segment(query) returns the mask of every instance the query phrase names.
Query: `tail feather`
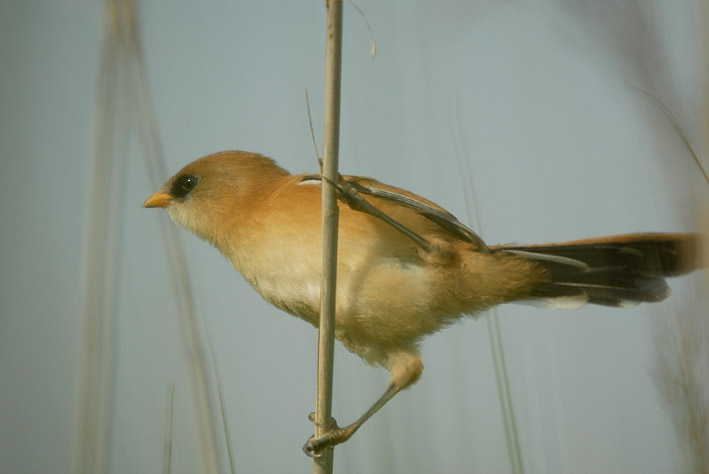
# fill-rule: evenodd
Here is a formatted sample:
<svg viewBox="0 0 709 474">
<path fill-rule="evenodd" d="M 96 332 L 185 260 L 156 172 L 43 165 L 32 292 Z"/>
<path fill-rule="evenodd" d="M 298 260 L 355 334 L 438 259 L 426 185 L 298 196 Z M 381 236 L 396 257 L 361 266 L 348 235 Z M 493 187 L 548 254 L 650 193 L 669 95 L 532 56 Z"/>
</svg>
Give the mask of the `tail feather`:
<svg viewBox="0 0 709 474">
<path fill-rule="evenodd" d="M 670 290 L 665 279 L 692 271 L 699 266 L 699 237 L 693 234 L 632 234 L 544 245 L 495 247 L 491 250 L 515 254 L 534 261 L 546 269 L 550 279 L 530 295 L 532 299 L 545 301 L 553 306 L 561 302 L 564 307 L 579 306 L 587 302 L 600 305 L 621 307 L 646 302 L 658 302 L 669 296 Z"/>
</svg>

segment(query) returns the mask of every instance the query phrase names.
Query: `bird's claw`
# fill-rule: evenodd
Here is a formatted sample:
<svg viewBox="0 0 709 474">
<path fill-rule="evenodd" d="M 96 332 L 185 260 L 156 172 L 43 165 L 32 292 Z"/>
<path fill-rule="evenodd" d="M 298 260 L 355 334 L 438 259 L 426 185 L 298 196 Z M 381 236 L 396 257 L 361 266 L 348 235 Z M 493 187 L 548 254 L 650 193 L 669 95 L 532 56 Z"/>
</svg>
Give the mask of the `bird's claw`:
<svg viewBox="0 0 709 474">
<path fill-rule="evenodd" d="M 346 429 L 336 428 L 315 439 L 315 436 L 310 437 L 303 447 L 303 451 L 307 456 L 315 458 L 322 456 L 322 455 L 326 449 L 334 446 L 346 441 L 349 437 Z"/>
<path fill-rule="evenodd" d="M 315 412 L 311 412 L 308 416 L 308 420 L 315 425 L 322 428 L 322 424 L 318 423 L 316 419 L 316 414 Z M 338 426 L 336 420 L 332 417 L 331 416 L 329 426 L 332 429 L 338 429 Z"/>
<path fill-rule="evenodd" d="M 307 456 L 315 458 L 322 456 L 322 455 L 326 448 L 334 446 L 347 440 L 349 436 L 346 428 L 339 428 L 335 419 L 331 417 L 330 422 L 327 427 L 328 431 L 323 435 L 319 437 L 311 436 L 303 447 L 303 451 Z M 322 429 L 322 424 L 317 423 L 314 412 L 308 415 L 309 421 Z"/>
</svg>

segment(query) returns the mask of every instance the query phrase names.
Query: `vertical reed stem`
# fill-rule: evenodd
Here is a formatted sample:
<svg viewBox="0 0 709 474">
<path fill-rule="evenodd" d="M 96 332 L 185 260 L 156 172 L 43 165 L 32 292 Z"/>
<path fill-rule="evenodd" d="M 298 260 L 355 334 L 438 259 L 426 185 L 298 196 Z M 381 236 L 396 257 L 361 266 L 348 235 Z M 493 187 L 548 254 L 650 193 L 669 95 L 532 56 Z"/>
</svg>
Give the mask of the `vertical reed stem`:
<svg viewBox="0 0 709 474">
<path fill-rule="evenodd" d="M 323 251 L 323 275 L 318 343 L 317 404 L 315 418 L 315 437 L 321 436 L 330 430 L 331 420 L 334 347 L 338 223 L 339 216 L 335 188 L 331 183 L 337 182 L 338 164 L 341 74 L 342 26 L 342 0 L 326 0 L 327 16 L 327 29 L 325 75 L 325 119 L 323 169 L 324 179 L 322 183 Z M 329 447 L 320 457 L 314 459 L 313 470 L 314 474 L 328 474 L 332 472 L 334 449 Z"/>
</svg>

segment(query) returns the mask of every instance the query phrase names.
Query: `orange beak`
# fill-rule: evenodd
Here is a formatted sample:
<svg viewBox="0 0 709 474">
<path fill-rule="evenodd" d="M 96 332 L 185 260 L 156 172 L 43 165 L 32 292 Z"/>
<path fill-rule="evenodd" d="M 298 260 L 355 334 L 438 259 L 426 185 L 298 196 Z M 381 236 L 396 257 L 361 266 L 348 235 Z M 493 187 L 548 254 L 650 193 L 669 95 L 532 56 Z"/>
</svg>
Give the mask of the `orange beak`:
<svg viewBox="0 0 709 474">
<path fill-rule="evenodd" d="M 172 202 L 173 198 L 171 195 L 166 192 L 161 190 L 157 192 L 148 198 L 143 204 L 142 208 L 149 208 L 164 207 L 168 205 Z"/>
</svg>

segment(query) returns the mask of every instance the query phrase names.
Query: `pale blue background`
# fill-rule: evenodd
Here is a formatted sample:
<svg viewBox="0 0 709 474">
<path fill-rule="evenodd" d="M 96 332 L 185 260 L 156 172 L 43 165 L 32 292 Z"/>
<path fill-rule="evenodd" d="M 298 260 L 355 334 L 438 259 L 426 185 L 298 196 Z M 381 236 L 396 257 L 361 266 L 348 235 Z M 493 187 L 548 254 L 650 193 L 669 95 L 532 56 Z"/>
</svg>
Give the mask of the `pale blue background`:
<svg viewBox="0 0 709 474">
<path fill-rule="evenodd" d="M 369 32 L 350 4 L 345 9 L 341 168 L 344 173 L 370 175 L 433 199 L 479 231 L 488 242 L 534 243 L 638 231 L 696 229 L 698 205 L 708 192 L 683 144 L 659 108 L 628 84 L 646 89 L 668 105 L 702 157 L 707 62 L 700 49 L 706 15 L 693 1 L 359 1 L 378 39 L 376 59 L 369 58 Z M 77 361 L 90 154 L 96 117 L 97 77 L 103 19 L 103 2 L 8 1 L 0 3 L 0 158 L 2 166 L 0 193 L 0 473 L 65 473 L 71 470 L 71 443 Z M 321 137 L 323 101 L 324 1 L 145 2 L 140 8 L 147 69 L 170 173 L 200 156 L 227 148 L 267 153 L 292 172 L 316 171 L 304 101 L 304 89 L 309 89 L 317 137 Z M 677 473 L 685 454 L 653 377 L 658 351 L 653 320 L 697 307 L 701 275 L 673 281 L 674 297 L 663 304 L 620 311 L 590 307 L 569 313 L 514 306 L 500 308 L 499 315 L 525 471 L 529 473 Z M 237 472 L 309 472 L 312 464 L 299 450 L 313 430 L 306 417 L 314 408 L 316 333 L 313 328 L 265 304 L 215 249 L 185 233 L 184 240 L 202 331 L 213 340 L 224 386 Z M 176 382 L 173 473 L 193 473 L 197 465 L 189 402 L 156 212 L 139 208 L 152 191 L 135 146 L 125 170 L 120 297 L 116 327 L 114 402 L 109 465 L 111 473 L 157 472 L 161 469 L 168 383 Z M 422 351 L 426 369 L 420 383 L 400 395 L 344 446 L 336 450 L 336 473 L 510 472 L 486 320 L 464 322 L 427 340 Z M 386 388 L 386 371 L 370 368 L 337 345 L 333 414 L 342 425 L 358 416 Z M 477 200 L 478 216 L 466 186 L 472 182 Z"/>
</svg>

